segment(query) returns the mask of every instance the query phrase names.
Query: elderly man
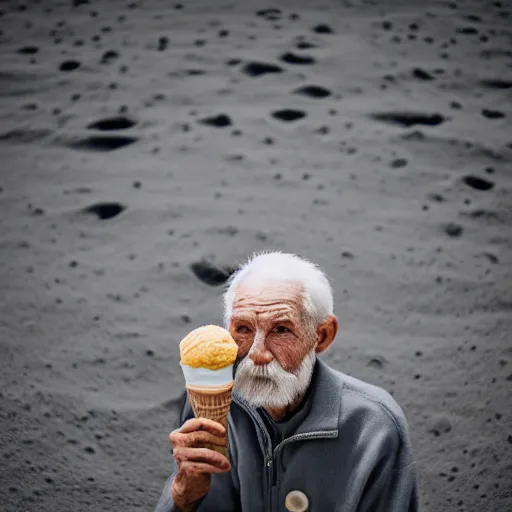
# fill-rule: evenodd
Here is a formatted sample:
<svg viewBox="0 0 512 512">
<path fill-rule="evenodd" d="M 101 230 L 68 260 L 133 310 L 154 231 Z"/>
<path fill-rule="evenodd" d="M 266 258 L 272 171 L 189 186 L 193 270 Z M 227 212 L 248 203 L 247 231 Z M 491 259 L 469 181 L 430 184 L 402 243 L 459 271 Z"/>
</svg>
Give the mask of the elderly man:
<svg viewBox="0 0 512 512">
<path fill-rule="evenodd" d="M 187 511 L 244 512 L 302 511 L 317 512 L 397 512 L 418 510 L 417 483 L 414 460 L 405 417 L 395 400 L 384 390 L 334 370 L 316 356 L 331 345 L 339 328 L 333 313 L 332 290 L 326 277 L 315 264 L 292 254 L 275 252 L 256 254 L 232 276 L 225 294 L 225 324 L 239 347 L 234 373 L 235 384 L 227 432 L 220 423 L 202 418 L 195 418 L 187 399 L 181 418 L 181 427 L 169 434 L 175 461 L 174 472 L 166 483 L 155 512 Z M 229 448 L 228 458 L 216 451 L 203 447 L 205 443 L 226 446 L 226 434 Z"/>
</svg>

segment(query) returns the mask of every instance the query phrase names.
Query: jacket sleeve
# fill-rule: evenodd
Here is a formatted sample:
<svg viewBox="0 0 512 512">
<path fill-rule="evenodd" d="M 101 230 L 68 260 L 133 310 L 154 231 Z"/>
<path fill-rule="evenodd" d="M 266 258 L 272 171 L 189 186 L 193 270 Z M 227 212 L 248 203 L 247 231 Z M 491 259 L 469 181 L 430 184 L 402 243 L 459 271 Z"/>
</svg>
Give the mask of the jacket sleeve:
<svg viewBox="0 0 512 512">
<path fill-rule="evenodd" d="M 358 508 L 358 512 L 418 512 L 419 508 L 417 475 L 414 461 L 397 468 L 392 464 L 392 456 L 387 460 L 385 460 L 374 469 L 366 486 L 362 499 Z"/>
<path fill-rule="evenodd" d="M 235 483 L 237 481 L 235 464 L 233 459 L 230 440 L 228 457 L 232 465 L 231 471 L 227 473 L 217 474 L 212 474 L 211 486 L 208 493 L 198 504 L 195 510 L 198 512 L 233 512 L 240 510 L 238 494 Z M 179 512 L 173 501 L 171 493 L 171 484 L 177 472 L 177 463 L 173 461 L 174 465 L 172 474 L 166 481 L 159 500 L 154 512 Z M 195 416 L 185 393 L 183 409 L 180 418 L 179 425 L 181 425 L 187 420 Z"/>
</svg>

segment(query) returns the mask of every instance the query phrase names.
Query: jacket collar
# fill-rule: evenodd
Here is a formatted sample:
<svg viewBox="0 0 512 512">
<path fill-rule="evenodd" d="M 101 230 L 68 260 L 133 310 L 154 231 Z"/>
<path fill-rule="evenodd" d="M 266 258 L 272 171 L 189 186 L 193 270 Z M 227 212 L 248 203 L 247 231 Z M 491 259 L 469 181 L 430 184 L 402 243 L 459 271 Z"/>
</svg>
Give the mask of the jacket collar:
<svg viewBox="0 0 512 512">
<path fill-rule="evenodd" d="M 317 357 L 317 361 L 315 370 L 317 373 L 314 385 L 310 412 L 297 429 L 295 435 L 317 432 L 329 432 L 338 434 L 338 429 L 341 411 L 341 388 L 343 385 L 343 381 L 337 377 L 336 372 L 332 369 L 322 360 Z"/>
<path fill-rule="evenodd" d="M 296 430 L 295 435 L 301 434 L 324 433 L 328 432 L 331 437 L 337 437 L 341 411 L 341 390 L 344 384 L 342 379 L 340 379 L 338 373 L 317 357 L 315 369 L 316 377 L 313 383 L 310 412 Z M 246 407 L 250 407 L 257 414 L 256 410 L 242 397 L 238 393 L 234 392 L 235 401 L 243 402 Z"/>
</svg>

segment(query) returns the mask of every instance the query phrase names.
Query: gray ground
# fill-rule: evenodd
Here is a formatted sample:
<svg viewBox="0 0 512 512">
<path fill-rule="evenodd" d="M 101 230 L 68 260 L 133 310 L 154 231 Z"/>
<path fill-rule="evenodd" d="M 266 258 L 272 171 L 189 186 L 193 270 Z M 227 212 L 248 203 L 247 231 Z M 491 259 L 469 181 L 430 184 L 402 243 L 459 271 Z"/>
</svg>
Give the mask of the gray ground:
<svg viewBox="0 0 512 512">
<path fill-rule="evenodd" d="M 221 285 L 230 269 L 258 249 L 293 251 L 317 261 L 332 278 L 341 330 L 335 343 L 323 358 L 336 368 L 392 391 L 408 417 L 419 468 L 423 511 L 512 511 L 511 473 L 512 469 L 512 279 L 512 137 L 512 8 L 509 2 L 472 1 L 338 0 L 261 3 L 188 0 L 181 5 L 162 1 L 33 1 L 0 3 L 0 152 L 0 288 L 0 498 L 5 511 L 152 510 L 172 465 L 167 438 L 184 384 L 179 367 L 178 341 L 194 327 L 222 321 Z"/>
</svg>

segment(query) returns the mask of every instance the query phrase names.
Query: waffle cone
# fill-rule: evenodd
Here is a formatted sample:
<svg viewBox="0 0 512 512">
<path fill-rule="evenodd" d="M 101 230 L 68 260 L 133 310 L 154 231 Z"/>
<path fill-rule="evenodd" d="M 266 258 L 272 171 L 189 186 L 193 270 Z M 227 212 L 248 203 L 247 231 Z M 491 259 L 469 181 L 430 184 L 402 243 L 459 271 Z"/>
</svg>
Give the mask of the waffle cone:
<svg viewBox="0 0 512 512">
<path fill-rule="evenodd" d="M 219 386 L 208 386 L 186 385 L 188 391 L 189 399 L 193 410 L 196 417 L 201 417 L 210 419 L 221 423 L 227 429 L 227 422 L 231 401 L 231 394 L 234 383 L 233 381 L 225 385 Z M 219 452 L 227 456 L 227 448 L 213 445 L 205 445 L 205 447 Z"/>
</svg>

